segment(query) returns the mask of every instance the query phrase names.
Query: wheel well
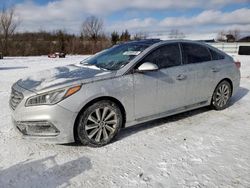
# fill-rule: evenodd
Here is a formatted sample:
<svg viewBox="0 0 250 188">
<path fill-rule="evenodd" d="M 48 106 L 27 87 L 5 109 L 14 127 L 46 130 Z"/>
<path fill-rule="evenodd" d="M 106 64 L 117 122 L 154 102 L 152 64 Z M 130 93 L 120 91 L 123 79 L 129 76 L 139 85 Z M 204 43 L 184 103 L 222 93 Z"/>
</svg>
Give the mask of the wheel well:
<svg viewBox="0 0 250 188">
<path fill-rule="evenodd" d="M 232 81 L 228 78 L 225 78 L 219 82 L 218 85 L 223 81 L 228 81 L 230 85 L 232 90 L 231 94 L 232 96 L 233 90 L 233 85 Z"/>
<path fill-rule="evenodd" d="M 94 99 L 89 102 L 81 109 L 76 118 L 74 125 L 74 137 L 75 141 L 76 141 L 80 140 L 77 137 L 77 125 L 79 122 L 79 120 L 80 114 L 90 106 L 95 103 L 103 100 L 108 100 L 113 102 L 117 104 L 121 111 L 123 118 L 122 128 L 124 128 L 126 120 L 126 112 L 124 107 L 120 101 L 112 97 L 106 96 L 102 97 L 99 97 L 95 99 Z"/>
</svg>

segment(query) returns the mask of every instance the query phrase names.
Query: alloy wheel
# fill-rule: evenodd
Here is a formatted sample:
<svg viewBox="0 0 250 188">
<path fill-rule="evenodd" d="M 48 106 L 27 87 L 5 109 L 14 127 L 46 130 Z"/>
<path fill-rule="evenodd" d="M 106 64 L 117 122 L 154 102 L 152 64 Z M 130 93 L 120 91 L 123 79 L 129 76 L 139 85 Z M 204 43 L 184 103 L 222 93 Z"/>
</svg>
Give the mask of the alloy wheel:
<svg viewBox="0 0 250 188">
<path fill-rule="evenodd" d="M 219 107 L 221 108 L 225 106 L 227 103 L 229 99 L 231 94 L 230 87 L 228 84 L 224 83 L 222 84 L 218 87 L 218 88 L 216 92 L 215 97 L 214 103 Z"/>
<path fill-rule="evenodd" d="M 89 139 L 97 143 L 101 142 L 102 141 L 107 141 L 111 136 L 112 138 L 116 130 L 118 121 L 117 119 L 117 115 L 115 111 L 109 107 L 105 106 L 105 107 L 96 108 L 95 110 L 91 112 L 87 119 L 86 125 L 85 126 L 85 130 L 87 135 Z"/>
</svg>

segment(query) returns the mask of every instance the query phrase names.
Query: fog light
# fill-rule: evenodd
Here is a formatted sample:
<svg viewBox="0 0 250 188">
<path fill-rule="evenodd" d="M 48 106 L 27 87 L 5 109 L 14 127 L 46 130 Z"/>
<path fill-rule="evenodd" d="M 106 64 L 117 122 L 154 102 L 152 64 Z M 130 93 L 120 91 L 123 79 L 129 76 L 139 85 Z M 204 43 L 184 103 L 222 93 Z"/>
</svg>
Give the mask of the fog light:
<svg viewBox="0 0 250 188">
<path fill-rule="evenodd" d="M 25 135 L 34 136 L 57 136 L 60 132 L 53 124 L 47 121 L 27 121 L 23 122 L 17 122 L 16 125 L 19 130 Z"/>
</svg>

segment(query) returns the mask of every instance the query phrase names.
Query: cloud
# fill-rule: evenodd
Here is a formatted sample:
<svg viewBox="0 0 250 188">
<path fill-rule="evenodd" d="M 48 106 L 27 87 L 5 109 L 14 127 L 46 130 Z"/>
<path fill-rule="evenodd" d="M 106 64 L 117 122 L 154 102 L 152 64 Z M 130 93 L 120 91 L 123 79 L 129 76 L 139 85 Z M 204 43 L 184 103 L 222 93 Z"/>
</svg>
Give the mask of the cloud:
<svg viewBox="0 0 250 188">
<path fill-rule="evenodd" d="M 196 27 L 210 25 L 214 26 L 219 24 L 224 25 L 238 25 L 242 28 L 244 28 L 243 24 L 247 24 L 248 19 L 250 16 L 250 9 L 241 9 L 228 13 L 219 12 L 219 8 L 236 2 L 233 0 L 194 0 L 184 1 L 162 0 L 153 1 L 151 0 L 136 0 L 129 2 L 126 0 L 81 0 L 62 0 L 52 1 L 44 5 L 35 4 L 32 0 L 28 0 L 23 3 L 16 4 L 16 12 L 22 21 L 18 31 L 36 31 L 40 29 L 47 30 L 64 29 L 71 32 L 79 33 L 82 21 L 89 15 L 97 15 L 105 19 L 113 13 L 121 11 L 134 10 L 138 12 L 143 11 L 174 10 L 176 9 L 186 11 L 195 8 L 203 9 L 203 12 L 190 18 L 186 17 L 169 17 L 159 20 L 150 17 L 142 19 L 143 18 L 136 18 L 110 23 L 110 21 L 106 22 L 107 29 L 108 31 L 129 29 L 135 31 L 149 31 L 164 30 L 177 27 L 187 29 L 194 26 Z M 237 3 L 244 2 L 250 2 L 249 0 L 237 0 Z"/>
<path fill-rule="evenodd" d="M 126 29 L 131 30 L 146 30 L 150 29 L 154 26 L 158 25 L 159 24 L 158 20 L 152 18 L 148 18 L 142 19 L 137 18 L 133 19 L 125 21 L 117 22 L 113 24 L 108 27 L 108 30 L 113 31 L 111 30 L 116 30 L 121 31 Z"/>
<path fill-rule="evenodd" d="M 188 18 L 183 17 L 173 18 L 167 18 L 161 21 L 159 25 L 166 27 L 185 27 L 189 26 L 214 25 L 218 24 L 216 25 L 222 24 L 220 25 L 235 24 L 248 24 L 249 20 L 245 18 L 250 18 L 250 9 L 242 8 L 244 9 L 239 9 L 229 13 L 224 13 L 220 11 L 216 10 L 209 10 L 205 11 L 198 15 L 194 17 Z"/>
<path fill-rule="evenodd" d="M 182 9 L 199 8 L 203 9 L 210 8 L 217 8 L 234 3 L 236 3 L 235 0 L 209 0 L 211 1 L 203 0 L 189 0 L 188 2 L 185 0 L 180 1 L 180 0 L 176 1 L 170 0 L 159 0 L 155 1 L 149 0 L 136 0 L 129 2 L 126 0 L 75 0 L 71 1 L 67 0 L 62 0 L 52 1 L 47 4 L 42 6 L 34 3 L 30 0 L 17 5 L 19 11 L 25 15 L 29 15 L 34 12 L 41 13 L 41 15 L 46 15 L 47 17 L 52 16 L 58 17 L 58 16 L 62 17 L 66 17 L 69 15 L 73 16 L 81 13 L 94 14 L 103 15 L 101 14 L 106 14 L 127 9 L 148 10 L 159 10 L 178 9 Z M 250 2 L 249 0 L 237 0 L 237 3 L 246 2 Z"/>
<path fill-rule="evenodd" d="M 210 31 L 212 29 L 221 30 L 225 28 L 229 29 L 238 28 L 244 31 L 249 31 L 249 25 L 250 23 L 248 18 L 250 18 L 250 9 L 242 8 L 244 9 L 239 9 L 229 13 L 224 13 L 220 11 L 216 10 L 206 10 L 195 16 L 189 18 L 185 17 L 168 17 L 164 19 L 160 20 L 156 20 L 152 18 L 140 19 L 136 19 L 128 20 L 122 23 L 115 23 L 109 28 L 111 29 L 120 28 L 120 30 L 128 29 L 131 30 L 140 31 L 144 30 L 149 31 L 168 31 L 174 28 L 179 28 L 186 31 L 190 31 L 195 29 L 199 30 L 199 28 L 210 27 Z"/>
</svg>

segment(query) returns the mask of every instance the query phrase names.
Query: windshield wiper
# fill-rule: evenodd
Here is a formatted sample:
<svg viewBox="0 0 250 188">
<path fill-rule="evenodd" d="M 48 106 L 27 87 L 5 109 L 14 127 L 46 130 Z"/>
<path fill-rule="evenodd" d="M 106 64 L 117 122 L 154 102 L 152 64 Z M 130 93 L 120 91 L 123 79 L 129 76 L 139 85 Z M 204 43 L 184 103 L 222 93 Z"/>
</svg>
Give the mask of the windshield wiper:
<svg viewBox="0 0 250 188">
<path fill-rule="evenodd" d="M 80 62 L 81 65 L 92 66 L 94 65 L 84 62 Z"/>
<path fill-rule="evenodd" d="M 96 65 L 95 64 L 96 67 L 101 69 L 102 70 L 106 70 L 106 71 L 110 69 L 108 69 L 103 67 L 99 65 L 100 66 Z"/>
</svg>

